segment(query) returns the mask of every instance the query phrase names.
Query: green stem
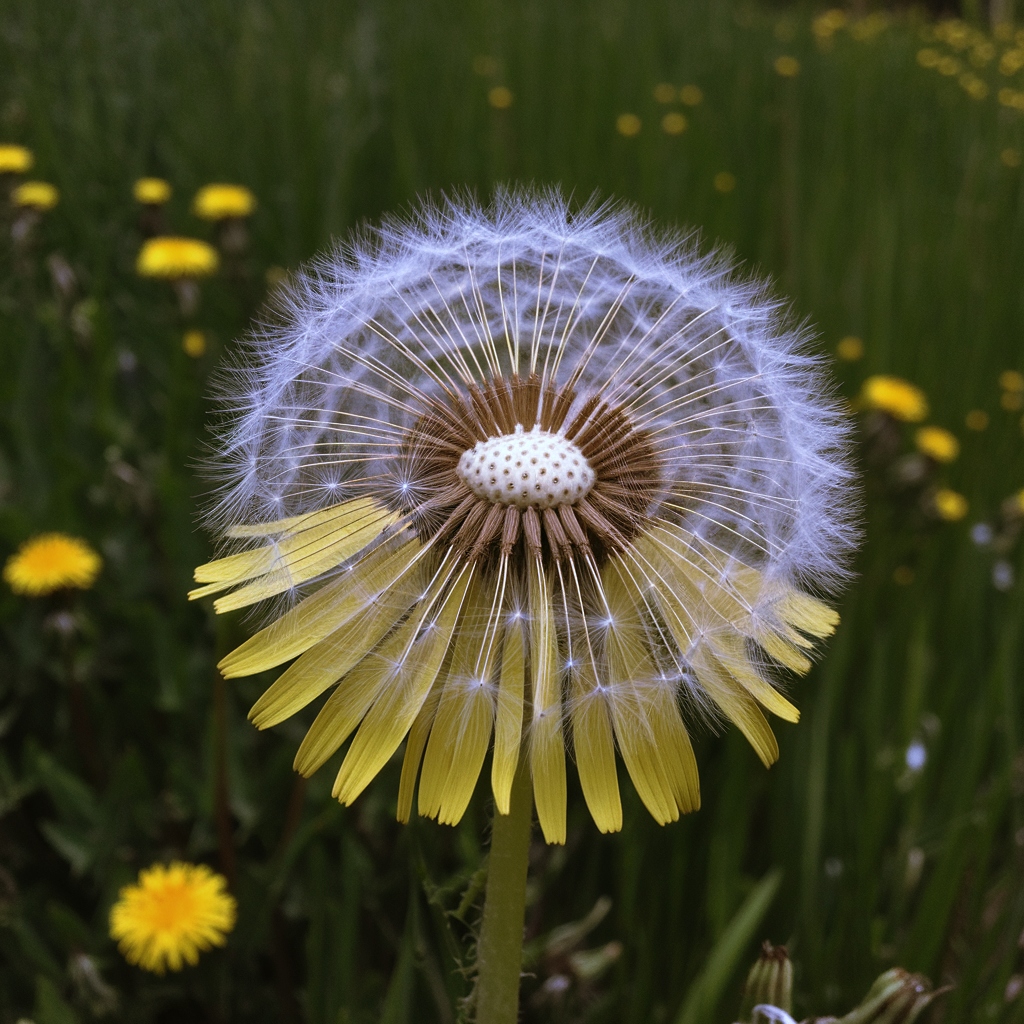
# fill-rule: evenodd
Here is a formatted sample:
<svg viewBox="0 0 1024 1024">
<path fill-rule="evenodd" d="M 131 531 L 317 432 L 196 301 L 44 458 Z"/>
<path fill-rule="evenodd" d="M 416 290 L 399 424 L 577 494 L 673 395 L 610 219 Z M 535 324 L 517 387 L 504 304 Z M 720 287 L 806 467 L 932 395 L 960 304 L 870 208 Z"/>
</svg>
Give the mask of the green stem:
<svg viewBox="0 0 1024 1024">
<path fill-rule="evenodd" d="M 533 812 L 532 787 L 529 768 L 524 759 L 520 763 L 512 787 L 509 815 L 494 814 L 483 915 L 477 952 L 476 1024 L 516 1024 L 518 1014 L 528 862 Z"/>
</svg>

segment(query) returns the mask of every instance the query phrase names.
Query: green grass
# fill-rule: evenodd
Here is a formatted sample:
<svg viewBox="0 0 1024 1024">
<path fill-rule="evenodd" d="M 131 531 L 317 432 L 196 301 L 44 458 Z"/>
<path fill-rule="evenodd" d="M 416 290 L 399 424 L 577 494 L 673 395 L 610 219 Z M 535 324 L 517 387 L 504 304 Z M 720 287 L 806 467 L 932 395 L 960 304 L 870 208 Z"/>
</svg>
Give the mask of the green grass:
<svg viewBox="0 0 1024 1024">
<path fill-rule="evenodd" d="M 842 30 L 823 51 L 812 37 L 809 13 L 658 0 L 416 2 L 84 0 L 5 7 L 0 24 L 0 139 L 27 143 L 63 196 L 24 257 L 0 239 L 0 535 L 3 555 L 40 528 L 61 528 L 89 538 L 106 558 L 100 583 L 73 603 L 79 629 L 64 643 L 47 624 L 57 604 L 0 594 L 0 1021 L 85 1022 L 102 1000 L 71 968 L 84 953 L 119 994 L 118 1020 L 421 1022 L 453 1020 L 478 904 L 489 804 L 482 787 L 461 827 L 393 823 L 398 767 L 391 765 L 351 810 L 330 801 L 330 767 L 301 788 L 289 769 L 302 721 L 259 735 L 244 719 L 264 680 L 215 687 L 215 659 L 251 627 L 183 601 L 193 570 L 210 548 L 195 524 L 211 371 L 253 312 L 267 266 L 293 268 L 364 219 L 407 208 L 419 194 L 519 180 L 636 201 L 663 224 L 691 227 L 731 248 L 749 270 L 771 274 L 829 351 L 843 334 L 865 338 L 865 361 L 836 367 L 842 390 L 852 399 L 867 372 L 898 372 L 926 389 L 934 420 L 961 435 L 963 455 L 940 475 L 972 502 L 965 523 L 934 526 L 895 499 L 877 469 L 866 476 L 866 535 L 838 633 L 809 679 L 792 684 L 804 720 L 779 727 L 781 762 L 767 774 L 736 732 L 698 737 L 704 809 L 673 826 L 658 828 L 626 785 L 623 833 L 598 836 L 575 791 L 565 849 L 535 848 L 527 946 L 536 952 L 527 997 L 557 965 L 543 956 L 543 937 L 611 896 L 612 908 L 583 944 L 622 943 L 622 957 L 586 991 L 574 990 L 562 1009 L 528 1005 L 529 1021 L 732 1021 L 756 939 L 788 943 L 796 963 L 796 1015 L 847 1011 L 894 962 L 955 986 L 934 1019 L 1024 1021 L 1024 997 L 1005 1002 L 1007 979 L 1024 969 L 1024 768 L 1022 583 L 1003 594 L 991 585 L 992 555 L 971 545 L 967 527 L 1024 484 L 1020 415 L 999 408 L 998 372 L 1024 368 L 1024 197 L 1021 172 L 999 154 L 1024 150 L 1024 115 L 997 102 L 998 88 L 1021 85 L 989 65 L 978 72 L 993 88 L 981 102 L 915 60 L 923 24 L 904 18 L 865 42 Z M 209 283 L 198 319 L 212 343 L 202 361 L 181 354 L 181 322 L 169 290 L 133 276 L 138 240 L 129 186 L 143 172 L 167 176 L 176 189 L 167 218 L 183 233 L 204 233 L 187 209 L 194 188 L 210 179 L 243 181 L 259 195 L 247 279 Z M 119 887 L 152 861 L 176 855 L 234 868 L 241 919 L 227 946 L 185 973 L 156 979 L 126 965 L 106 935 L 106 913 Z M 679 137 L 665 135 L 651 90 L 660 81 L 699 84 L 706 96 Z M 44 260 L 59 250 L 77 272 L 75 295 L 55 297 Z M 93 732 L 91 776 L 72 708 L 73 679 L 84 692 Z M 928 749 L 924 770 L 908 772 L 903 753 L 918 738 Z M 495 83 L 512 88 L 514 105 L 492 110 L 486 94 Z M 987 432 L 966 432 L 963 416 L 976 407 L 991 414 Z M 788 53 L 802 62 L 795 79 L 777 76 L 772 61 Z M 621 112 L 643 119 L 634 139 L 614 131 Z M 720 195 L 711 182 L 724 169 L 736 175 L 736 190 Z M 222 693 L 227 747 L 219 750 L 216 693 Z M 781 882 L 763 917 L 759 910 L 778 868 Z M 473 72 L 477 56 L 494 57 L 494 75 Z M 914 569 L 909 586 L 892 581 L 898 565 Z"/>
</svg>

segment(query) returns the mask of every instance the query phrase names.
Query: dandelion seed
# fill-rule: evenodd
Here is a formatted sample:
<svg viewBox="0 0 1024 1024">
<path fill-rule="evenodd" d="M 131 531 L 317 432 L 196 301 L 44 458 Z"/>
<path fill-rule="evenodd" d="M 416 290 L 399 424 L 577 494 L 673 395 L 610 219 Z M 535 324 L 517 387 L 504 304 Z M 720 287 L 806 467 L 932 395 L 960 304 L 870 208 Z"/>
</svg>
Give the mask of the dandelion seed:
<svg viewBox="0 0 1024 1024">
<path fill-rule="evenodd" d="M 226 879 L 203 865 L 174 862 L 169 865 L 155 865 L 140 872 L 138 883 L 122 888 L 110 914 L 110 934 L 127 960 L 149 971 L 162 975 L 166 970 L 179 971 L 187 964 L 194 966 L 198 961 L 200 953 L 225 943 L 227 934 L 233 929 L 236 917 L 236 902 L 226 891 Z"/>
<path fill-rule="evenodd" d="M 332 793 L 351 804 L 405 741 L 397 813 L 408 820 L 419 775 L 418 811 L 448 824 L 460 820 L 491 748 L 491 789 L 503 815 L 521 753 L 530 767 L 539 822 L 549 843 L 566 839 L 566 745 L 571 744 L 588 807 L 603 832 L 622 827 L 615 750 L 652 815 L 663 824 L 700 805 L 697 769 L 680 703 L 733 720 L 768 766 L 779 752 L 762 708 L 792 722 L 799 712 L 775 687 L 769 664 L 806 674 L 814 644 L 834 631 L 838 616 L 806 588 L 827 588 L 843 577 L 840 561 L 850 543 L 846 430 L 799 335 L 780 321 L 777 302 L 677 239 L 659 239 L 631 214 L 608 206 L 570 213 L 561 197 L 502 193 L 490 211 L 459 202 L 421 210 L 412 224 L 392 223 L 292 280 L 282 326 L 255 337 L 256 363 L 234 376 L 236 417 L 222 444 L 226 488 L 214 517 L 232 548 L 197 571 L 193 598 L 216 594 L 219 613 L 290 593 L 296 604 L 219 663 L 230 678 L 293 662 L 249 712 L 259 729 L 279 723 L 327 691 L 332 691 L 295 755 L 296 770 L 309 776 L 352 737 Z"/>
<path fill-rule="evenodd" d="M 915 443 L 918 450 L 936 463 L 949 463 L 955 461 L 959 455 L 960 447 L 959 442 L 955 436 L 949 431 L 937 426 L 926 426 L 917 431 L 915 437 Z"/>
<path fill-rule="evenodd" d="M 33 156 L 30 150 L 20 145 L 2 144 L 0 148 L 0 174 L 21 174 L 30 170 L 33 164 Z"/>
<path fill-rule="evenodd" d="M 136 270 L 142 276 L 175 280 L 208 276 L 217 270 L 219 262 L 216 250 L 204 241 L 185 237 L 161 236 L 146 240 L 137 257 Z"/>
<path fill-rule="evenodd" d="M 616 128 L 617 132 L 627 138 L 636 136 L 641 131 L 642 125 L 641 119 L 637 115 L 630 113 L 621 113 L 616 120 Z"/>
<path fill-rule="evenodd" d="M 244 218 L 250 216 L 256 207 L 256 198 L 248 188 L 237 184 L 213 183 L 200 188 L 193 200 L 193 213 L 199 218 L 212 221 L 218 221 L 230 218 Z"/>
<path fill-rule="evenodd" d="M 927 416 L 928 412 L 927 400 L 923 392 L 914 385 L 900 378 L 886 375 L 876 375 L 867 378 L 862 387 L 861 401 L 866 408 L 883 412 L 898 420 L 906 422 L 919 422 Z"/>
<path fill-rule="evenodd" d="M 11 200 L 14 206 L 41 212 L 45 212 L 55 207 L 59 201 L 59 192 L 56 187 L 47 182 L 39 181 L 27 181 L 17 186 L 11 194 Z"/>
<path fill-rule="evenodd" d="M 169 201 L 172 193 L 171 186 L 166 180 L 153 177 L 142 177 L 135 182 L 133 188 L 133 198 L 140 204 L 150 206 L 160 206 Z"/>
<path fill-rule="evenodd" d="M 88 589 L 92 586 L 102 566 L 102 559 L 85 541 L 60 533 L 49 533 L 37 536 L 27 541 L 8 559 L 3 572 L 4 578 L 14 592 L 30 596 L 42 596 L 66 588 Z"/>
</svg>

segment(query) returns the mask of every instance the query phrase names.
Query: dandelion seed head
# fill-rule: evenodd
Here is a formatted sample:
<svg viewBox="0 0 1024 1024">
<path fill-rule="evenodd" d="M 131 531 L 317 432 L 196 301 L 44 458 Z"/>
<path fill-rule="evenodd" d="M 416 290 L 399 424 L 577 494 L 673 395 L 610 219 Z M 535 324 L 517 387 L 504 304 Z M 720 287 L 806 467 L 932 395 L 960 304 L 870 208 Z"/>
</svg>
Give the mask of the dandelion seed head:
<svg viewBox="0 0 1024 1024">
<path fill-rule="evenodd" d="M 226 556 L 198 569 L 196 597 L 238 587 L 215 604 L 219 612 L 292 592 L 299 603 L 221 663 L 226 675 L 247 675 L 301 656 L 250 713 L 263 729 L 338 684 L 295 759 L 299 771 L 313 771 L 355 732 L 334 793 L 350 803 L 409 734 L 398 816 L 407 818 L 421 758 L 420 809 L 444 821 L 458 821 L 493 739 L 492 783 L 499 809 L 512 782 L 524 720 L 540 820 L 550 842 L 564 839 L 564 743 L 575 743 L 585 795 L 600 829 L 620 828 L 613 758 L 618 748 L 655 818 L 667 822 L 700 805 L 695 765 L 678 704 L 738 722 L 767 765 L 778 751 L 757 704 L 795 721 L 796 712 L 774 687 L 773 665 L 806 672 L 806 650 L 833 631 L 836 617 L 816 596 L 840 585 L 854 538 L 847 426 L 804 331 L 763 284 L 738 277 L 720 255 L 700 253 L 689 238 L 660 235 L 629 208 L 593 203 L 573 211 L 559 194 L 507 191 L 485 209 L 470 199 L 452 199 L 367 231 L 278 289 L 278 314 L 250 337 L 220 385 L 229 414 L 215 467 L 223 485 L 210 521 L 227 536 Z M 676 751 L 656 786 L 642 774 L 650 745 Z"/>
</svg>

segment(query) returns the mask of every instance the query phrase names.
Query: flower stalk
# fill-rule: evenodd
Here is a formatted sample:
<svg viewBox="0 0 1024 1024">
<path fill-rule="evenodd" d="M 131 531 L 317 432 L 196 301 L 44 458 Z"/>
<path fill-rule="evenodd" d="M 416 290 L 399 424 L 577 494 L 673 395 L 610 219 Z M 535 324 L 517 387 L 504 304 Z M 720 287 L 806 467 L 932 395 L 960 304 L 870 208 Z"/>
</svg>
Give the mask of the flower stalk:
<svg viewBox="0 0 1024 1024">
<path fill-rule="evenodd" d="M 521 758 L 512 788 L 509 814 L 494 813 L 483 916 L 477 950 L 477 979 L 475 997 L 475 1024 L 516 1024 L 518 1013 L 528 866 L 533 814 L 532 789 L 528 764 Z"/>
</svg>

